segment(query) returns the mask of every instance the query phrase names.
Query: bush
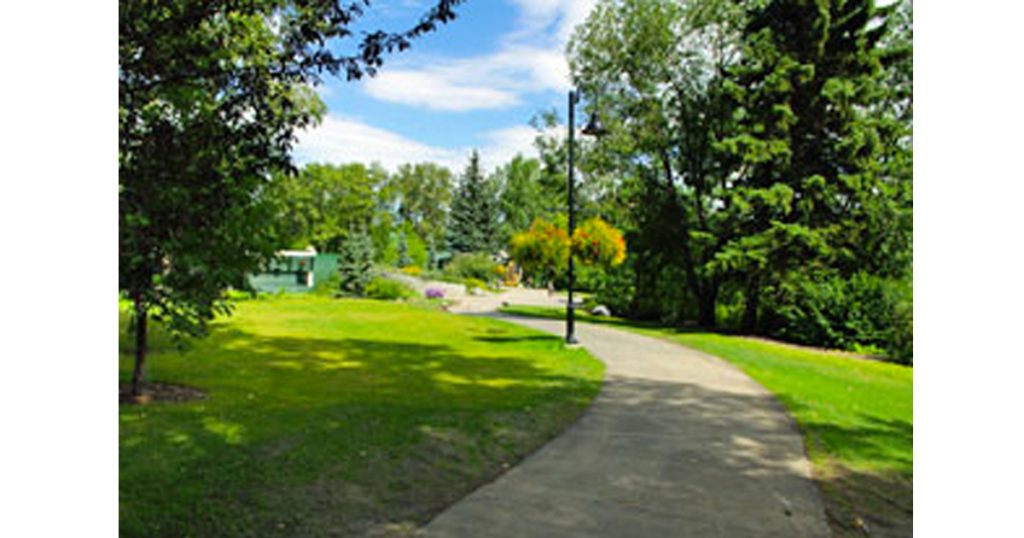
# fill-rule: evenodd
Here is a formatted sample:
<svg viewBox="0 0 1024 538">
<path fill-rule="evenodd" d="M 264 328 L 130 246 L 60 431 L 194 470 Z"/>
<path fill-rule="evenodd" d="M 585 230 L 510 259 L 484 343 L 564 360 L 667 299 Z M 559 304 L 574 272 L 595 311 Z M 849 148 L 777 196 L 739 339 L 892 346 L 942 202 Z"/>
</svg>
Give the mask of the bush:
<svg viewBox="0 0 1024 538">
<path fill-rule="evenodd" d="M 497 265 L 493 260 L 490 255 L 483 253 L 459 253 L 444 267 L 443 274 L 446 279 L 457 282 L 461 282 L 470 278 L 488 282 L 495 278 Z"/>
<path fill-rule="evenodd" d="M 332 271 L 326 279 L 321 279 L 316 281 L 314 286 L 313 293 L 320 295 L 334 295 L 339 290 L 341 283 L 341 275 L 336 271 Z"/>
<path fill-rule="evenodd" d="M 381 277 L 376 277 L 365 287 L 365 296 L 372 299 L 385 300 L 397 300 L 410 298 L 415 296 L 416 292 L 408 286 L 403 283 L 393 280 Z"/>
<path fill-rule="evenodd" d="M 857 273 L 848 279 L 836 275 L 816 278 L 809 276 L 794 277 L 780 284 L 766 306 L 766 311 L 771 313 L 767 321 L 769 332 L 782 338 L 800 343 L 853 350 L 883 350 L 886 355 L 899 362 L 912 363 L 913 348 L 912 293 L 908 281 L 887 280 L 865 273 Z"/>
<path fill-rule="evenodd" d="M 425 297 L 428 299 L 444 299 L 445 295 L 444 289 L 436 287 L 430 287 L 425 290 Z"/>
<path fill-rule="evenodd" d="M 487 283 L 479 279 L 473 278 L 468 278 L 463 281 L 466 288 L 466 293 L 471 293 L 475 290 L 481 290 L 487 288 Z"/>
<path fill-rule="evenodd" d="M 403 273 L 410 276 L 419 276 L 423 273 L 423 269 L 421 267 L 413 265 L 403 267 L 399 270 Z"/>
</svg>

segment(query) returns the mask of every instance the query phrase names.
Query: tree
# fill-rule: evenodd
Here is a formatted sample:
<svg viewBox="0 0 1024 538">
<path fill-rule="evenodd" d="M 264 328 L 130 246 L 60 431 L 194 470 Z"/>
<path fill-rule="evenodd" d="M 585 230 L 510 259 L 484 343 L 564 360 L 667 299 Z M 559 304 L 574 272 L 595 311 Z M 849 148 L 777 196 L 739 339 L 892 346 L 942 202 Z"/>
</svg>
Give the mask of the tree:
<svg viewBox="0 0 1024 538">
<path fill-rule="evenodd" d="M 340 278 L 339 290 L 342 294 L 354 296 L 362 296 L 373 277 L 373 261 L 374 255 L 372 238 L 367 233 L 361 230 L 353 230 L 342 242 L 339 249 L 337 265 Z"/>
<path fill-rule="evenodd" d="M 446 168 L 432 163 L 402 164 L 389 181 L 382 195 L 393 208 L 400 221 L 410 223 L 419 237 L 429 245 L 438 246 L 443 244 L 449 209 L 453 194 L 452 173 Z"/>
<path fill-rule="evenodd" d="M 262 195 L 271 174 L 292 168 L 289 155 L 297 130 L 312 125 L 323 114 L 323 107 L 310 88 L 326 73 L 356 78 L 378 71 L 385 53 L 407 48 L 413 39 L 453 19 L 460 0 L 439 0 L 411 29 L 396 33 L 376 31 L 365 34 L 353 55 L 339 53 L 338 41 L 352 36 L 351 24 L 365 13 L 367 3 L 312 2 L 301 0 L 257 0 L 240 4 L 198 0 L 119 1 L 119 289 L 134 301 L 136 349 L 132 392 L 138 396 L 144 369 L 148 318 L 161 319 L 174 334 L 202 334 L 207 321 L 231 308 L 222 298 L 224 289 L 241 284 L 246 273 L 255 270 L 273 255 L 275 244 L 267 222 L 272 212 Z"/>
<path fill-rule="evenodd" d="M 760 300 L 765 290 L 775 290 L 794 272 L 825 271 L 848 277 L 861 270 L 879 271 L 884 255 L 906 252 L 909 233 L 886 233 L 885 226 L 900 228 L 899 217 L 906 177 L 889 177 L 882 172 L 886 151 L 881 142 L 883 116 L 878 112 L 887 95 L 884 47 L 879 45 L 887 33 L 892 7 L 877 10 L 870 0 L 778 0 L 750 9 L 743 33 L 745 57 L 730 70 L 729 87 L 737 120 L 735 131 L 720 138 L 722 151 L 736 163 L 737 171 L 727 204 L 728 218 L 740 232 L 729 240 L 718 255 L 717 266 L 743 277 L 745 302 L 743 330 L 758 331 Z"/>
<path fill-rule="evenodd" d="M 540 180 L 542 176 L 540 160 L 529 159 L 517 154 L 511 161 L 496 170 L 495 177 L 499 185 L 500 193 L 498 203 L 502 217 L 500 227 L 501 243 L 507 243 L 516 232 L 525 231 L 537 217 L 551 218 L 554 214 L 548 209 L 554 197 L 546 193 Z"/>
<path fill-rule="evenodd" d="M 493 252 L 497 247 L 499 228 L 497 198 L 492 182 L 485 179 L 480 169 L 478 153 L 474 150 L 453 201 L 448 232 L 448 240 L 452 249 L 457 252 Z"/>
<path fill-rule="evenodd" d="M 358 163 L 339 165 L 311 163 L 307 165 L 297 174 L 277 174 L 269 190 L 269 196 L 277 208 L 273 221 L 279 237 L 278 245 L 302 248 L 312 245 L 322 252 L 335 252 L 351 229 L 366 229 L 373 222 L 376 205 L 376 191 L 387 182 L 387 173 L 379 166 L 368 167 Z"/>
<path fill-rule="evenodd" d="M 630 208 L 623 216 L 635 225 L 631 238 L 636 294 L 659 298 L 671 295 L 660 289 L 659 276 L 665 267 L 679 267 L 682 272 L 681 284 L 690 292 L 683 305 L 696 302 L 698 322 L 706 326 L 715 326 L 715 307 L 721 281 L 711 265 L 722 242 L 730 235 L 718 213 L 730 173 L 713 150 L 713 142 L 731 122 L 730 111 L 724 104 L 723 84 L 727 68 L 736 61 L 742 14 L 733 1 L 723 0 L 686 4 L 668 0 L 604 0 L 593 9 L 585 24 L 577 29 L 569 48 L 570 63 L 575 83 L 590 95 L 600 95 L 601 115 L 610 133 L 589 151 L 583 152 L 583 168 L 618 171 L 619 181 L 605 187 L 604 197 Z"/>
<path fill-rule="evenodd" d="M 604 268 L 616 267 L 624 262 L 626 253 L 626 244 L 621 232 L 600 218 L 592 218 L 585 221 L 576 228 L 571 239 L 567 232 L 567 219 L 563 213 L 554 224 L 542 218 L 536 218 L 528 230 L 515 234 L 510 243 L 512 256 L 530 277 L 550 283 L 567 268 L 570 253 L 583 265 Z"/>
</svg>

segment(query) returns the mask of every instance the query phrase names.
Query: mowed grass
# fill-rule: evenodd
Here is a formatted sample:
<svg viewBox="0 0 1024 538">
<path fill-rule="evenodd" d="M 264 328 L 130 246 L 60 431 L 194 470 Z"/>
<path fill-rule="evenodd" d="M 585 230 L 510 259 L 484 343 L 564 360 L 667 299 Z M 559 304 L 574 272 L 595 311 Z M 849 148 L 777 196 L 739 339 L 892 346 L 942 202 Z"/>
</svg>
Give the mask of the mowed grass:
<svg viewBox="0 0 1024 538">
<path fill-rule="evenodd" d="M 566 350 L 558 338 L 490 319 L 462 317 L 402 304 L 303 296 L 241 301 L 234 316 L 216 322 L 210 335 L 181 353 L 157 333 L 146 380 L 188 385 L 206 391 L 204 400 L 120 406 L 120 529 L 123 536 L 343 536 L 373 533 L 404 534 L 513 464 L 558 433 L 579 416 L 600 388 L 604 366 L 582 349 Z M 132 361 L 122 316 L 120 377 L 129 379 Z"/>
<path fill-rule="evenodd" d="M 825 351 L 757 339 L 704 332 L 688 332 L 615 318 L 596 317 L 581 313 L 577 316 L 584 321 L 609 324 L 624 329 L 670 340 L 724 359 L 734 364 L 777 396 L 794 417 L 804 437 L 805 445 L 826 500 L 827 512 L 834 532 L 840 536 L 863 536 L 865 529 L 873 536 L 908 536 L 912 533 L 913 474 L 913 368 L 856 357 L 847 353 Z M 564 310 L 542 307 L 510 306 L 502 310 L 510 314 L 558 318 L 564 317 Z"/>
</svg>

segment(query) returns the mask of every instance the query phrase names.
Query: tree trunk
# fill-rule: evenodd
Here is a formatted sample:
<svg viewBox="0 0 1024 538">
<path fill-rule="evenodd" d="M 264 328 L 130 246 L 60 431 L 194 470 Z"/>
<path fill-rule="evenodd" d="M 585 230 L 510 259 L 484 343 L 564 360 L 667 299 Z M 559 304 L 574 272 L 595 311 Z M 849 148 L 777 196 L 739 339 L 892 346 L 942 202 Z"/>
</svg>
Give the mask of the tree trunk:
<svg viewBox="0 0 1024 538">
<path fill-rule="evenodd" d="M 134 293 L 135 319 L 135 360 L 132 378 L 132 385 L 131 392 L 132 396 L 139 396 L 141 393 L 141 386 L 144 370 L 147 336 L 147 312 L 140 293 Z"/>
<path fill-rule="evenodd" d="M 700 325 L 705 328 L 712 329 L 716 327 L 716 316 L 715 309 L 718 291 L 716 282 L 709 282 L 705 288 L 703 294 L 698 299 L 698 321 Z"/>
<path fill-rule="evenodd" d="M 757 326 L 758 308 L 760 289 L 759 277 L 754 275 L 749 278 L 746 289 L 745 296 L 745 308 L 741 328 L 742 332 L 750 334 L 755 333 Z"/>
</svg>

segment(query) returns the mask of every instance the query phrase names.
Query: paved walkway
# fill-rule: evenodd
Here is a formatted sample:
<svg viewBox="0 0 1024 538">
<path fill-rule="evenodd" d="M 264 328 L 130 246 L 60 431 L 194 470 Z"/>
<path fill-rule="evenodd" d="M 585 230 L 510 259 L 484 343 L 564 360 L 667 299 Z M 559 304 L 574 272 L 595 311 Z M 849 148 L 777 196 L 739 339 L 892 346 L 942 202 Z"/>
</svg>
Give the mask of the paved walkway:
<svg viewBox="0 0 1024 538">
<path fill-rule="evenodd" d="M 605 386 L 579 422 L 498 479 L 482 487 L 435 518 L 421 532 L 428 537 L 544 538 L 549 537 L 723 537 L 773 537 L 788 538 L 829 536 L 819 492 L 810 478 L 810 465 L 803 452 L 800 435 L 782 406 L 763 388 L 723 361 L 674 344 L 601 326 L 579 323 L 576 331 L 582 344 L 607 365 Z M 558 334 L 564 332 L 561 321 L 509 318 L 517 323 Z"/>
</svg>

